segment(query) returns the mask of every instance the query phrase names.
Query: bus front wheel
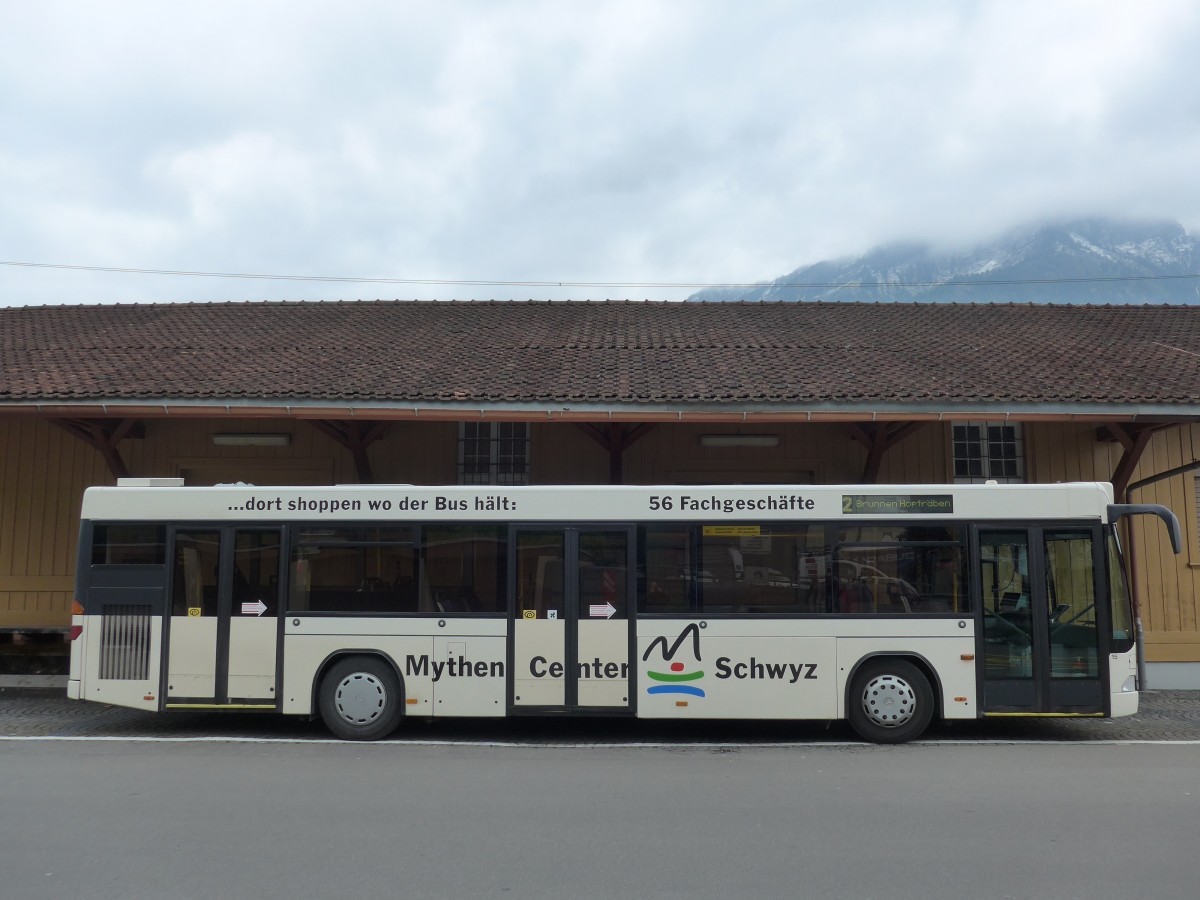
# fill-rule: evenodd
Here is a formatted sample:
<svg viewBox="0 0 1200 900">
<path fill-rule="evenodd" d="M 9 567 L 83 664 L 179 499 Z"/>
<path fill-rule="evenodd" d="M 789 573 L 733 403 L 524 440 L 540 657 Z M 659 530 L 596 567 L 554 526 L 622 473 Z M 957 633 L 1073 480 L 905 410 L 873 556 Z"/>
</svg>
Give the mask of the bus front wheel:
<svg viewBox="0 0 1200 900">
<path fill-rule="evenodd" d="M 379 658 L 361 656 L 340 660 L 331 667 L 321 682 L 319 698 L 319 709 L 322 720 L 333 734 L 341 739 L 368 741 L 386 738 L 399 724 L 404 710 L 401 684 L 391 666 Z"/>
<path fill-rule="evenodd" d="M 882 659 L 864 663 L 852 680 L 848 698 L 847 717 L 852 727 L 863 739 L 878 743 L 899 743 L 919 737 L 931 722 L 934 711 L 934 696 L 929 681 L 916 665 L 901 659 Z"/>
</svg>

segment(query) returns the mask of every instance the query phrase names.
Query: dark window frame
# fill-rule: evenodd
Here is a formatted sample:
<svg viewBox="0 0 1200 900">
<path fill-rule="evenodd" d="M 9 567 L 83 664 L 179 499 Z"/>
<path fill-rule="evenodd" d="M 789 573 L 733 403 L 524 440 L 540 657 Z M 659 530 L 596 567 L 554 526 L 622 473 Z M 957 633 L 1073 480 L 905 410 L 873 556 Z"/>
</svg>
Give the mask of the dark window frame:
<svg viewBox="0 0 1200 900">
<path fill-rule="evenodd" d="M 460 422 L 457 437 L 457 482 L 466 485 L 524 485 L 529 483 L 530 469 L 530 425 L 525 422 L 482 422 Z"/>
<path fill-rule="evenodd" d="M 969 521 L 957 520 L 950 522 L 889 520 L 877 522 L 848 522 L 837 520 L 787 520 L 753 523 L 783 531 L 822 530 L 823 536 L 819 544 L 820 552 L 811 554 L 823 560 L 818 566 L 823 602 L 820 611 L 785 611 L 725 610 L 705 608 L 702 559 L 703 527 L 707 524 L 734 525 L 738 523 L 706 523 L 693 520 L 678 522 L 637 522 L 638 585 L 637 614 L 639 618 L 676 618 L 753 619 L 770 618 L 793 619 L 862 618 L 912 619 L 921 618 L 948 619 L 974 616 L 973 596 L 970 590 L 970 572 Z M 837 609 L 836 565 L 840 546 L 879 548 L 955 548 L 961 587 L 958 610 L 914 610 L 910 612 L 842 612 Z M 687 606 L 673 611 L 650 607 L 648 594 L 651 580 L 647 571 L 646 540 L 647 528 L 662 533 L 686 533 L 688 546 L 687 555 L 689 570 L 683 578 L 686 588 Z M 953 540 L 878 541 L 842 541 L 838 530 L 853 527 L 889 528 L 897 532 L 919 527 L 957 529 Z"/>
<path fill-rule="evenodd" d="M 288 588 L 287 593 L 287 614 L 319 617 L 424 618 L 460 617 L 493 618 L 507 616 L 508 598 L 505 592 L 507 557 L 507 523 L 472 521 L 420 521 L 381 525 L 370 523 L 297 523 L 291 525 L 287 551 Z M 397 603 L 413 608 L 375 609 L 304 609 L 293 606 L 295 589 L 296 566 L 300 549 L 356 550 L 373 550 L 408 547 L 413 551 L 412 585 L 401 586 L 398 580 L 382 587 L 379 591 L 361 591 L 365 593 L 396 594 Z M 457 599 L 435 597 L 433 592 L 447 588 L 428 584 L 427 537 L 430 533 L 446 532 L 454 529 L 472 529 L 474 533 L 471 543 L 477 543 L 486 529 L 488 539 L 498 542 L 496 602 L 494 609 L 472 609 L 465 599 L 467 587 L 474 593 L 474 586 L 456 585 Z M 384 528 L 411 531 L 411 539 L 403 541 L 371 540 L 362 538 L 338 539 L 337 533 L 355 529 L 362 533 Z M 435 609 L 420 609 L 422 584 L 428 590 Z M 335 592 L 343 595 L 356 594 L 367 587 L 365 577 L 357 589 L 346 586 Z M 413 593 L 409 602 L 403 596 L 410 588 Z M 315 535 L 317 531 L 333 532 L 328 535 Z M 311 605 L 312 591 L 311 585 L 307 594 Z"/>
<path fill-rule="evenodd" d="M 167 563 L 166 553 L 167 541 L 167 523 L 141 520 L 92 522 L 89 565 L 93 567 L 165 567 Z M 127 561 L 111 562 L 99 557 L 103 548 L 134 546 L 153 546 L 157 548 L 157 560 L 150 562 L 133 562 Z M 135 529 L 150 529 L 157 533 L 154 541 L 118 542 L 103 540 L 109 530 L 118 528 Z M 106 550 L 103 555 L 107 557 L 112 551 Z"/>
<path fill-rule="evenodd" d="M 972 420 L 951 422 L 951 464 L 955 483 L 984 483 L 988 481 L 1003 483 L 1027 483 L 1027 471 L 1025 452 L 1026 441 L 1022 423 L 990 420 Z"/>
</svg>

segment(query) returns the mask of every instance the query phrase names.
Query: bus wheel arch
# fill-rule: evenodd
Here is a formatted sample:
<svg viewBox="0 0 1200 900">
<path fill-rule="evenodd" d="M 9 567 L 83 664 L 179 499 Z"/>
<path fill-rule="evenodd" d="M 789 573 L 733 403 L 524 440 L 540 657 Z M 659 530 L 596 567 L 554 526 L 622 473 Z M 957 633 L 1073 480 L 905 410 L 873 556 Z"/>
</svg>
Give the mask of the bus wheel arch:
<svg viewBox="0 0 1200 900">
<path fill-rule="evenodd" d="M 880 653 L 866 656 L 857 662 L 846 683 L 846 718 L 862 739 L 878 743 L 900 743 L 920 737 L 934 718 L 941 716 L 940 684 L 935 671 L 928 661 L 915 654 Z"/>
<path fill-rule="evenodd" d="M 393 662 L 386 656 L 378 652 L 348 651 L 333 656 L 323 664 L 314 683 L 315 705 L 321 719 L 334 735 L 345 740 L 371 741 L 386 738 L 399 726 L 405 711 L 405 696 L 403 679 Z"/>
</svg>

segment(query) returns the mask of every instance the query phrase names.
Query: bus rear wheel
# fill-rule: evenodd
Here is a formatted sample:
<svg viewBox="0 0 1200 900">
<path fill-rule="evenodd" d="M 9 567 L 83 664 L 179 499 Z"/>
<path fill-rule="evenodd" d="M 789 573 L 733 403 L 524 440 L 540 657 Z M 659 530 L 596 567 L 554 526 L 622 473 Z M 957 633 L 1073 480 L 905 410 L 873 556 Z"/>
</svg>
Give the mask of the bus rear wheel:
<svg viewBox="0 0 1200 900">
<path fill-rule="evenodd" d="M 319 697 L 319 711 L 322 719 L 333 735 L 346 740 L 372 741 L 388 737 L 399 724 L 404 710 L 401 684 L 393 669 L 382 659 L 366 656 L 342 659 L 331 667 L 321 682 Z"/>
<path fill-rule="evenodd" d="M 878 743 L 899 743 L 918 738 L 931 722 L 934 710 L 934 696 L 928 678 L 913 664 L 899 658 L 865 662 L 852 679 L 847 706 L 847 717 L 852 727 L 863 739 Z"/>
</svg>

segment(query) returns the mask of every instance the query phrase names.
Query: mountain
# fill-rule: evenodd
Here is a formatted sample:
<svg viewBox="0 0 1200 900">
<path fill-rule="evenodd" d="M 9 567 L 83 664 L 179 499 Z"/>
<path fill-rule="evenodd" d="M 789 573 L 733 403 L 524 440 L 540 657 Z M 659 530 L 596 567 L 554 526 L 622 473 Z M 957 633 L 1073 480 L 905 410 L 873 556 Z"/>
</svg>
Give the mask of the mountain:
<svg viewBox="0 0 1200 900">
<path fill-rule="evenodd" d="M 708 288 L 690 296 L 689 301 L 775 300 L 794 301 L 1047 302 L 1079 304 L 1200 303 L 1200 257 L 1200 242 L 1175 222 L 1141 222 L 1100 219 L 1083 219 L 1057 224 L 1044 224 L 1017 230 L 992 243 L 961 252 L 938 251 L 928 244 L 910 243 L 881 246 L 859 257 L 819 262 L 798 269 L 774 281 L 749 288 Z"/>
</svg>

